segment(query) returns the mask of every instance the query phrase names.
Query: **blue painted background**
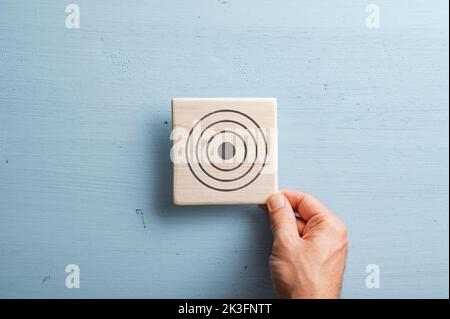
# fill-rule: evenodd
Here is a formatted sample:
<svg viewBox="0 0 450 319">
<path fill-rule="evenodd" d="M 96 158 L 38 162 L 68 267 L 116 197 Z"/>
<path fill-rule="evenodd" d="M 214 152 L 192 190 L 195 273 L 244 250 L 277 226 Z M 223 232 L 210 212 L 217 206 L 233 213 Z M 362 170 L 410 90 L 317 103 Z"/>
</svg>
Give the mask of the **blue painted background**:
<svg viewBox="0 0 450 319">
<path fill-rule="evenodd" d="M 268 266 L 272 238 L 265 213 L 254 206 L 216 207 L 175 207 L 171 204 L 170 119 L 170 98 L 177 96 L 205 97 L 228 96 L 277 96 L 279 104 L 279 172 L 281 188 L 295 188 L 317 195 L 349 225 L 350 249 L 342 297 L 449 297 L 449 152 L 448 1 L 375 1 L 381 9 L 381 29 L 368 29 L 365 24 L 368 1 L 230 0 L 99 1 L 73 0 L 81 9 L 81 29 L 65 29 L 65 1 L 0 0 L 0 297 L 273 297 Z M 65 267 L 72 262 L 81 266 L 81 289 L 65 288 Z M 374 263 L 381 268 L 381 288 L 365 288 L 365 266 Z"/>
</svg>

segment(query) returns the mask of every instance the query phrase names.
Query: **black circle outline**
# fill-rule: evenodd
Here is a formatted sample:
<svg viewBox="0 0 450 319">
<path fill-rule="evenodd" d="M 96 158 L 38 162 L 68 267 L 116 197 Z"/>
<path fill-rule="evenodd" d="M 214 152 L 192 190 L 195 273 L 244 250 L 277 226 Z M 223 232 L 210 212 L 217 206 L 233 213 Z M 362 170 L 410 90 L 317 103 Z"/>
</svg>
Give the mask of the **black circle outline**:
<svg viewBox="0 0 450 319">
<path fill-rule="evenodd" d="M 228 109 L 222 109 L 224 110 L 219 110 L 211 112 L 205 115 L 198 121 L 194 125 L 191 129 L 186 142 L 185 154 L 187 160 L 189 159 L 188 152 L 188 147 L 190 138 L 195 128 L 201 121 L 207 117 L 217 113 L 223 112 L 227 112 L 236 113 L 241 115 L 247 118 L 254 123 L 260 131 L 264 141 L 265 147 L 265 157 L 260 170 L 254 178 L 246 184 L 242 186 L 236 188 L 230 189 L 217 188 L 207 184 L 198 177 L 193 170 L 188 160 L 187 162 L 189 169 L 193 175 L 200 183 L 209 188 L 214 190 L 226 192 L 234 191 L 242 189 L 246 187 L 255 181 L 260 175 L 262 171 L 265 166 L 268 154 L 267 141 L 264 134 L 262 130 L 256 122 L 252 118 L 245 114 L 239 111 Z"/>
<path fill-rule="evenodd" d="M 255 166 L 258 154 L 258 147 L 255 136 L 253 135 L 251 131 L 249 131 L 247 127 L 240 123 L 236 121 L 232 120 L 221 120 L 215 122 L 211 124 L 202 131 L 196 144 L 196 158 L 198 162 L 198 164 L 201 169 L 206 175 L 215 180 L 222 182 L 230 182 L 238 180 L 246 176 L 253 168 Z M 255 145 L 255 159 L 254 161 L 248 170 L 240 176 L 236 178 L 230 179 L 222 179 L 215 177 L 211 175 L 205 170 L 201 164 L 201 162 L 198 155 L 198 146 L 202 136 L 204 132 L 212 126 L 217 124 L 220 123 L 225 123 L 223 122 L 228 122 L 236 124 L 242 127 L 249 132 L 252 137 L 253 140 Z"/>
<path fill-rule="evenodd" d="M 222 171 L 226 171 L 226 172 L 235 170 L 242 166 L 245 161 L 247 157 L 247 146 L 245 140 L 240 135 L 235 132 L 228 130 L 223 130 L 220 132 L 216 133 L 211 137 L 207 143 L 206 150 L 207 159 L 212 166 L 218 170 Z M 241 163 L 240 163 L 236 166 L 232 168 L 227 169 L 216 166 L 211 160 L 209 154 L 209 150 L 210 142 L 218 135 L 225 133 L 231 133 L 238 137 L 242 142 L 244 146 L 244 157 Z"/>
<path fill-rule="evenodd" d="M 223 182 L 229 182 L 233 181 L 238 180 L 246 176 L 253 168 L 256 163 L 258 151 L 258 145 L 254 136 L 251 131 L 242 124 L 236 121 L 232 120 L 221 120 L 213 123 L 203 130 L 197 142 L 196 147 L 196 157 L 199 166 L 204 173 L 211 178 L 218 181 Z M 219 179 L 207 173 L 201 164 L 198 155 L 198 144 L 203 133 L 210 127 L 221 122 L 229 122 L 234 123 L 246 129 L 250 133 L 255 144 L 255 160 L 247 172 L 237 178 L 231 179 Z M 265 145 L 265 156 L 264 161 L 261 168 L 257 174 L 251 181 L 246 184 L 242 186 L 231 189 L 227 189 L 214 187 L 204 182 L 196 175 L 188 161 L 188 165 L 190 169 L 193 174 L 200 182 L 206 186 L 216 190 L 225 191 L 231 191 L 240 189 L 245 187 L 252 183 L 261 173 L 265 165 L 267 158 L 268 149 L 267 148 L 267 142 L 264 134 L 259 126 L 255 121 L 245 114 L 238 111 L 230 110 L 218 110 L 210 113 L 201 118 L 194 126 L 191 130 L 190 134 L 188 138 L 187 145 L 188 146 L 189 139 L 195 127 L 205 118 L 215 113 L 224 112 L 228 112 L 228 111 L 240 114 L 248 118 L 260 131 L 263 137 Z M 187 154 L 187 150 L 186 148 L 186 156 Z"/>
</svg>

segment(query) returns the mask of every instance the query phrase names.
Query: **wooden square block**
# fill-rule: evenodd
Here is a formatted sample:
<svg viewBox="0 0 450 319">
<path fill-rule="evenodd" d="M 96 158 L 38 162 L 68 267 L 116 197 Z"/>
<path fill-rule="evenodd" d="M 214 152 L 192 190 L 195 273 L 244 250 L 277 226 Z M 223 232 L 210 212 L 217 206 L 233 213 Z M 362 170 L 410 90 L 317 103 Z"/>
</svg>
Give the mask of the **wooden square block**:
<svg viewBox="0 0 450 319">
<path fill-rule="evenodd" d="M 277 104 L 276 99 L 270 98 L 174 98 L 172 102 L 172 117 L 173 129 L 172 133 L 173 147 L 171 153 L 171 157 L 174 164 L 173 181 L 173 195 L 174 203 L 180 205 L 225 204 L 256 204 L 265 203 L 269 196 L 277 191 L 278 187 L 277 176 Z"/>
</svg>

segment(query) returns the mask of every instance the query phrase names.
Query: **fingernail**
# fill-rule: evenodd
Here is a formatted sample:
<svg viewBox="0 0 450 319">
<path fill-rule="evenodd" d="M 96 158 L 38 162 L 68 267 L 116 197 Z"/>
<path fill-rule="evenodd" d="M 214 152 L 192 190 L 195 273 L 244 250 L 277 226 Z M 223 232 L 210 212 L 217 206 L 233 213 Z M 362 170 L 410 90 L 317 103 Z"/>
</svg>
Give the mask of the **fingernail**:
<svg viewBox="0 0 450 319">
<path fill-rule="evenodd" d="M 283 196 L 279 194 L 276 194 L 271 197 L 270 198 L 268 204 L 270 210 L 273 211 L 278 209 L 284 206 L 285 201 Z"/>
</svg>

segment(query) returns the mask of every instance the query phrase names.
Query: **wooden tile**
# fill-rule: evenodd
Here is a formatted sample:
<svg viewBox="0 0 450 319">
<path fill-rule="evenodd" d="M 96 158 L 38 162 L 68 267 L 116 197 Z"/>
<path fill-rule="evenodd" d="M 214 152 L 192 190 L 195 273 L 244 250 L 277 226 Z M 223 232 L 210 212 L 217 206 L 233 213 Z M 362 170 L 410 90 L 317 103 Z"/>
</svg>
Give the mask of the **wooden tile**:
<svg viewBox="0 0 450 319">
<path fill-rule="evenodd" d="M 173 129 L 172 134 L 173 146 L 171 154 L 174 169 L 173 176 L 173 199 L 175 204 L 182 205 L 227 204 L 254 204 L 265 203 L 268 197 L 277 191 L 277 106 L 276 99 L 270 98 L 174 98 L 172 102 L 172 117 Z"/>
</svg>

